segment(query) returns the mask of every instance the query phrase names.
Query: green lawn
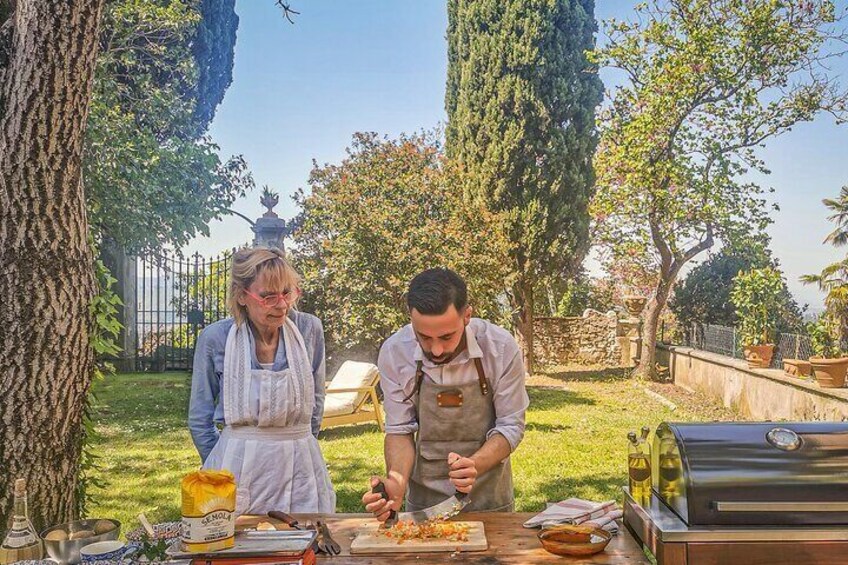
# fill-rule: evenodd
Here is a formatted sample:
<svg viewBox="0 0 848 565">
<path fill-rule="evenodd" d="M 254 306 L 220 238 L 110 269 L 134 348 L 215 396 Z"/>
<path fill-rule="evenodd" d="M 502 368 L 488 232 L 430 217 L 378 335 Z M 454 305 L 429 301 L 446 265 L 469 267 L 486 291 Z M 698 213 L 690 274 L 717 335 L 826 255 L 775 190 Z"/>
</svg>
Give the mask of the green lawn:
<svg viewBox="0 0 848 565">
<path fill-rule="evenodd" d="M 654 427 L 663 420 L 708 420 L 735 416 L 694 397 L 690 403 L 680 389 L 669 390 L 680 407 L 674 412 L 645 393 L 644 389 L 626 377 L 623 371 L 572 370 L 536 375 L 529 381 L 530 405 L 525 439 L 512 458 L 518 511 L 539 511 L 545 503 L 573 496 L 602 500 L 619 497 L 620 486 L 625 483 L 626 433 L 647 424 Z M 91 504 L 91 516 L 117 518 L 129 530 L 137 525 L 136 515 L 143 511 L 154 522 L 180 518 L 180 479 L 200 465 L 185 424 L 190 385 L 189 376 L 181 373 L 127 374 L 115 376 L 98 385 L 97 429 L 101 437 L 95 447 L 101 469 L 95 474 L 107 484 Z M 374 425 L 363 424 L 324 431 L 320 441 L 338 495 L 338 511 L 362 511 L 359 501 L 370 475 L 382 472 L 382 436 Z"/>
</svg>

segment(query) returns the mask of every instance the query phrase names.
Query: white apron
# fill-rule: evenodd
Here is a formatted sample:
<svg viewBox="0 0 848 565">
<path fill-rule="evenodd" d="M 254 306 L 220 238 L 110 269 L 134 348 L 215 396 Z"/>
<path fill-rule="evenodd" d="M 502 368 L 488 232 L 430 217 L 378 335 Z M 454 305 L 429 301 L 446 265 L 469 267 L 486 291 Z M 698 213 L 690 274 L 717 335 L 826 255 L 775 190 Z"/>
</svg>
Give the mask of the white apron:
<svg viewBox="0 0 848 565">
<path fill-rule="evenodd" d="M 251 346 L 247 325 L 232 324 L 225 346 L 222 392 L 225 426 L 218 441 L 204 463 L 203 469 L 226 469 L 233 473 L 237 482 L 236 514 L 264 514 L 271 510 L 293 513 L 315 512 L 330 513 L 335 511 L 335 495 L 317 439 L 311 433 L 311 418 L 314 406 L 314 379 L 303 338 L 293 321 L 288 318 L 282 328 L 285 350 L 289 368 L 279 371 L 251 369 Z"/>
</svg>

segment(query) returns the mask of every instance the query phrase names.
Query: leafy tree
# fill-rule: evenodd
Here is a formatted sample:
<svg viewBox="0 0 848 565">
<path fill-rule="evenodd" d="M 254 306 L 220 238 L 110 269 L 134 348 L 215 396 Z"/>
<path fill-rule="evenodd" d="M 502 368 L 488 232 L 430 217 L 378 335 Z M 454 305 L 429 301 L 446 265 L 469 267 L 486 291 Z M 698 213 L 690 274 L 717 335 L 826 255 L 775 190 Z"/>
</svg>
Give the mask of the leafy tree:
<svg viewBox="0 0 848 565">
<path fill-rule="evenodd" d="M 392 140 L 379 138 L 376 134 L 356 134 L 347 156 L 339 165 L 314 166 L 310 176 L 310 193 L 300 191 L 295 199 L 302 208 L 298 227 L 293 236 L 293 258 L 304 279 L 304 308 L 322 317 L 328 337 L 338 347 L 369 346 L 376 352 L 384 339 L 409 321 L 403 297 L 411 278 L 422 270 L 436 266 L 450 267 L 466 278 L 473 305 L 480 316 L 498 319 L 500 309 L 497 298 L 510 274 L 503 258 L 508 250 L 498 216 L 473 202 L 464 201 L 458 188 L 463 181 L 461 169 L 446 159 L 434 134 L 421 134 Z"/>
<path fill-rule="evenodd" d="M 779 270 L 779 264 L 771 255 L 768 249 L 759 242 L 751 241 L 749 245 L 737 246 L 733 248 L 724 247 L 706 261 L 692 269 L 682 283 L 675 290 L 674 296 L 669 303 L 671 309 L 684 328 L 689 328 L 695 323 L 701 323 L 734 326 L 738 325 L 739 320 L 736 309 L 730 298 L 736 276 L 741 272 L 770 267 Z M 778 298 L 781 314 L 776 326 L 777 332 L 794 332 L 803 330 L 803 312 L 795 300 L 784 281 Z"/>
<path fill-rule="evenodd" d="M 167 243 L 179 248 L 198 234 L 208 235 L 208 223 L 219 216 L 253 184 L 240 155 L 222 163 L 217 154 L 218 148 L 204 133 L 231 80 L 234 41 L 238 19 L 233 10 L 234 0 L 221 2 L 184 0 L 110 0 L 105 5 L 91 108 L 88 121 L 84 165 L 89 215 L 95 234 L 112 240 L 132 251 L 160 248 Z"/>
<path fill-rule="evenodd" d="M 195 120 L 198 126 L 198 131 L 205 131 L 214 116 L 217 107 L 222 101 L 225 93 L 232 81 L 232 73 L 234 62 L 234 51 L 239 20 L 234 10 L 235 0 L 201 0 L 200 9 L 201 19 L 197 28 L 192 46 L 192 52 L 198 72 L 198 79 L 195 97 L 197 101 L 194 110 Z"/>
<path fill-rule="evenodd" d="M 448 73 L 446 103 L 448 116 L 447 151 L 468 169 L 466 192 L 496 212 L 507 213 L 507 235 L 512 244 L 509 257 L 514 283 L 508 290 L 515 326 L 523 340 L 527 368 L 532 371 L 534 292 L 542 278 L 576 271 L 588 247 L 588 205 L 594 180 L 591 160 L 596 144 L 594 112 L 602 97 L 602 85 L 592 65 L 586 60 L 585 51 L 594 47 L 594 0 L 448 0 Z"/>
<path fill-rule="evenodd" d="M 0 429 L 0 521 L 5 524 L 12 505 L 10 481 L 20 476 L 28 480 L 32 519 L 38 527 L 71 520 L 78 514 L 80 466 L 86 397 L 95 369 L 92 339 L 98 307 L 89 218 L 99 211 L 86 211 L 87 199 L 83 171 L 84 146 L 93 142 L 86 135 L 99 49 L 104 41 L 102 21 L 105 0 L 76 0 L 72 2 L 0 0 L 0 265 L 0 296 L 16 298 L 0 301 L 0 323 L 6 332 L 0 340 L 0 409 L 4 424 Z M 125 56 L 135 51 L 143 58 L 146 37 L 141 37 L 138 44 L 127 45 Z M 175 108 L 160 108 L 166 123 L 172 110 L 182 112 L 182 103 Z M 143 89 L 137 92 L 160 101 L 165 100 Z M 115 76 L 115 85 L 132 77 Z M 139 229 L 151 228 L 156 220 L 150 220 Z M 133 196 L 145 198 L 154 196 L 143 192 Z M 167 146 L 168 135 L 157 139 Z M 154 78 L 169 81 L 167 73 Z"/>
<path fill-rule="evenodd" d="M 606 312 L 615 309 L 614 289 L 610 279 L 596 279 L 589 277 L 584 268 L 573 278 L 564 276 L 556 278 L 549 278 L 541 281 L 535 292 L 538 299 L 535 303 L 536 308 L 535 316 L 547 316 L 568 317 L 581 316 L 585 310 L 590 308 L 602 312 Z"/>
<path fill-rule="evenodd" d="M 600 237 L 615 261 L 635 252 L 657 274 L 645 316 L 643 352 L 638 374 L 655 377 L 655 338 L 659 320 L 683 266 L 718 241 L 731 244 L 747 233 L 760 231 L 770 222 L 761 187 L 744 180 L 749 171 L 768 172 L 757 151 L 763 143 L 824 111 L 844 116 L 846 96 L 828 70 L 826 62 L 837 54 L 830 41 L 841 38 L 833 3 L 827 0 L 650 0 L 637 6 L 635 22 L 609 21 L 607 25 L 608 43 L 592 55 L 593 61 L 619 69 L 628 81 L 616 91 L 601 118 L 601 139 L 595 161 L 599 189 L 592 205 Z"/>
<path fill-rule="evenodd" d="M 738 321 L 735 308 L 730 298 L 734 278 L 742 271 L 771 266 L 774 261 L 767 246 L 768 237 L 765 233 L 758 237 L 746 238 L 737 245 L 724 246 L 705 261 L 693 268 L 682 282 L 674 289 L 674 295 L 669 301 L 669 306 L 684 327 L 689 327 L 695 323 L 703 323 L 730 326 L 735 326 Z"/>
</svg>

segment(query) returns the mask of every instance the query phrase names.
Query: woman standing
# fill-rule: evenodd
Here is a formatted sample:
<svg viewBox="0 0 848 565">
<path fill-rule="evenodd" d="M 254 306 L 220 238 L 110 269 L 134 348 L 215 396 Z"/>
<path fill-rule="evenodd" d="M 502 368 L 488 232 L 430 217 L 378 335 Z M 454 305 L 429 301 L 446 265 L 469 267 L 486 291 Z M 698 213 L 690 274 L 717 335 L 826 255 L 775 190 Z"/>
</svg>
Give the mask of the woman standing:
<svg viewBox="0 0 848 565">
<path fill-rule="evenodd" d="M 268 248 L 242 249 L 234 254 L 227 301 L 232 317 L 209 325 L 200 335 L 196 345 L 189 412 L 189 428 L 205 469 L 226 469 L 234 474 L 237 482 L 236 514 L 264 514 L 271 509 L 289 512 L 335 512 L 335 495 L 317 439 L 323 413 L 325 373 L 325 347 L 322 324 L 317 317 L 294 310 L 299 294 L 299 276 L 287 262 L 282 251 Z"/>
</svg>

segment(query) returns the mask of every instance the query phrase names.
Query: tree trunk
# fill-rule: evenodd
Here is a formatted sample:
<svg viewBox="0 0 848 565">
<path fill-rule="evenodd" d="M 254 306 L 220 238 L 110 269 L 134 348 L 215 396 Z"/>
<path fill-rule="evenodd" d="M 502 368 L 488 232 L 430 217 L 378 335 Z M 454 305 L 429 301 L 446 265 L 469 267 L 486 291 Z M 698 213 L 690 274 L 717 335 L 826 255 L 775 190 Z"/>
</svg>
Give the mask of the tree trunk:
<svg viewBox="0 0 848 565">
<path fill-rule="evenodd" d="M 514 292 L 515 302 L 513 306 L 515 313 L 513 317 L 517 334 L 519 344 L 522 350 L 527 374 L 532 374 L 535 367 L 534 336 L 534 329 L 533 325 L 534 315 L 534 303 L 533 284 L 525 281 L 516 285 Z"/>
<path fill-rule="evenodd" d="M 656 367 L 656 348 L 660 317 L 668 301 L 669 296 L 677 277 L 677 272 L 659 280 L 655 294 L 646 305 L 642 330 L 642 340 L 640 362 L 635 372 L 638 377 L 654 380 L 659 376 Z"/>
<path fill-rule="evenodd" d="M 0 90 L 0 265 L 0 410 L 0 523 L 5 524 L 12 505 L 11 482 L 18 477 L 27 478 L 30 515 L 37 528 L 73 519 L 79 506 L 76 498 L 82 415 L 93 367 L 93 356 L 89 343 L 91 321 L 89 307 L 95 288 L 81 175 L 81 155 L 97 49 L 98 31 L 103 0 L 18 0 L 14 16 L 14 37 Z"/>
</svg>

